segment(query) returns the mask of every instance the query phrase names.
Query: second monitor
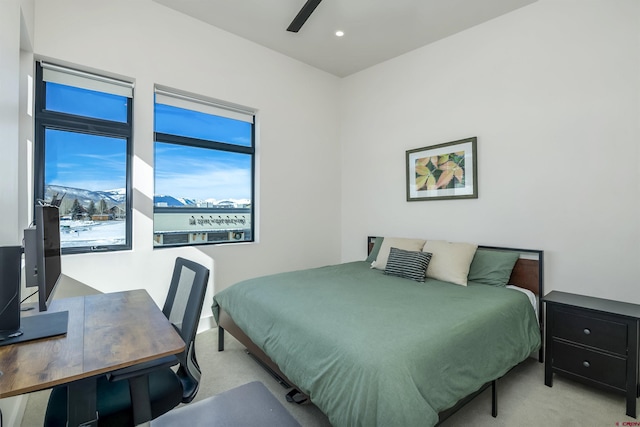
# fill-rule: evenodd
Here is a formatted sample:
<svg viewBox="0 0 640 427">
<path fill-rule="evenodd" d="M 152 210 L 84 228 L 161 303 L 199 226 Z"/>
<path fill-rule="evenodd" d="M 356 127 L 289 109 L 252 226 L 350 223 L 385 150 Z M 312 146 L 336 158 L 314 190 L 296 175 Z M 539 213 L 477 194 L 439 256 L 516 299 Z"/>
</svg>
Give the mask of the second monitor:
<svg viewBox="0 0 640 427">
<path fill-rule="evenodd" d="M 37 205 L 35 209 L 35 225 L 24 230 L 25 272 L 25 286 L 30 287 L 37 286 L 38 290 L 39 311 L 46 311 L 52 299 L 60 280 L 61 272 L 61 250 L 60 229 L 59 208 L 51 205 Z"/>
</svg>

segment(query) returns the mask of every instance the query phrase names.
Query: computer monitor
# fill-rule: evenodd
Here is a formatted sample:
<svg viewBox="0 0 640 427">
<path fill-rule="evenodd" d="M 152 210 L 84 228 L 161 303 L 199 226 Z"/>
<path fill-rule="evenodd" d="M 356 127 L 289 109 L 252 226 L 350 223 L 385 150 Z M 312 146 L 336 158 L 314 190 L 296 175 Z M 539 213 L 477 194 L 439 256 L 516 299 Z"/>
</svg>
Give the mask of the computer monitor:
<svg viewBox="0 0 640 427">
<path fill-rule="evenodd" d="M 21 246 L 2 246 L 0 249 L 0 341 L 21 335 L 20 324 L 20 275 L 22 251 Z"/>
<path fill-rule="evenodd" d="M 68 311 L 57 311 L 21 316 L 19 296 L 21 257 L 22 247 L 0 247 L 2 279 L 1 287 L 6 288 L 0 294 L 0 305 L 9 307 L 0 317 L 0 346 L 26 341 L 66 334 L 68 322 Z M 38 286 L 39 311 L 47 311 L 61 277 L 61 250 L 59 210 L 57 206 L 47 205 L 36 205 L 34 214 L 35 222 L 33 226 L 24 230 L 25 282 L 28 286 Z"/>
<path fill-rule="evenodd" d="M 60 229 L 59 208 L 51 205 L 36 205 L 35 210 L 35 225 L 24 230 L 25 274 L 25 283 L 26 287 L 37 286 L 38 290 L 39 311 L 46 311 L 51 301 L 60 280 L 61 272 L 61 252 Z"/>
</svg>

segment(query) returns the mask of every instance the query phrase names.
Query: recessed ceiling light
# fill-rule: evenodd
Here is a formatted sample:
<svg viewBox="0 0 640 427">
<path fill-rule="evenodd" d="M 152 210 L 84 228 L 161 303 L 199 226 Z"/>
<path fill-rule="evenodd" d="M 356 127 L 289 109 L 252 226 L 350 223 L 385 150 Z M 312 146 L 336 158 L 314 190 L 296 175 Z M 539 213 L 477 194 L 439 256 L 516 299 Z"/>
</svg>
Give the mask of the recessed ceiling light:
<svg viewBox="0 0 640 427">
<path fill-rule="evenodd" d="M 337 37 L 341 37 L 344 36 L 344 32 L 339 30 L 335 32 L 335 34 Z"/>
</svg>

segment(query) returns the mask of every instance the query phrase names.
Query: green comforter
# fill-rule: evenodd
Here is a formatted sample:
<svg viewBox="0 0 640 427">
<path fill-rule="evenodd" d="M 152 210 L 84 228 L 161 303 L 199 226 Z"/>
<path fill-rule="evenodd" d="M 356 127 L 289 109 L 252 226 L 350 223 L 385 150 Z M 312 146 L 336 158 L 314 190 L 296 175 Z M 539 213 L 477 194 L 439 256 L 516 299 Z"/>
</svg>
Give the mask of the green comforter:
<svg viewBox="0 0 640 427">
<path fill-rule="evenodd" d="M 243 281 L 215 295 L 213 309 L 216 320 L 221 306 L 236 323 L 327 416 L 333 426 L 427 426 L 437 424 L 439 412 L 452 406 L 460 399 L 479 389 L 484 383 L 500 377 L 540 347 L 540 335 L 534 311 L 527 297 L 520 291 L 471 283 L 466 287 L 429 279 L 424 283 L 384 275 L 381 271 L 370 269 L 365 261 L 274 275 Z"/>
</svg>

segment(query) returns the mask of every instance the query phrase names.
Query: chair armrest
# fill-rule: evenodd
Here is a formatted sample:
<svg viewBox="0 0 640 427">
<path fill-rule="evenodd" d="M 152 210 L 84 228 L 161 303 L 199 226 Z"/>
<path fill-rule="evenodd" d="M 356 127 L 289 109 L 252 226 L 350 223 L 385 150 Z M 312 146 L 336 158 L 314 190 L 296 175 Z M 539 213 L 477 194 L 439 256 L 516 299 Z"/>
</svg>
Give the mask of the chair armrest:
<svg viewBox="0 0 640 427">
<path fill-rule="evenodd" d="M 176 365 L 180 362 L 177 357 L 173 355 L 138 364 L 125 368 L 120 369 L 107 374 L 108 381 L 118 381 L 148 374 L 158 369 L 171 367 Z"/>
</svg>

